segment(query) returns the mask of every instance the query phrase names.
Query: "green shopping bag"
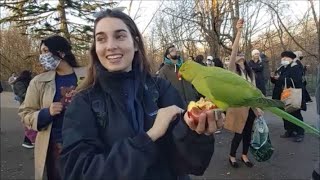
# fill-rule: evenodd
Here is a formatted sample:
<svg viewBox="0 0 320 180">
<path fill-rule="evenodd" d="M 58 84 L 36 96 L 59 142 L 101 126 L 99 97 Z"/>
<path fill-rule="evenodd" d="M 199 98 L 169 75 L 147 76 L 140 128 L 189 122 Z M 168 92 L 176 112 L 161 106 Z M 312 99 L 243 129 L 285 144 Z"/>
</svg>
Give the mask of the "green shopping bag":
<svg viewBox="0 0 320 180">
<path fill-rule="evenodd" d="M 250 147 L 250 151 L 254 158 L 259 162 L 261 162 L 266 161 L 270 159 L 274 151 L 274 149 L 271 143 L 271 141 L 269 135 L 269 130 L 267 125 L 263 117 L 261 116 L 255 120 L 254 127 L 254 132 L 252 138 Z"/>
</svg>

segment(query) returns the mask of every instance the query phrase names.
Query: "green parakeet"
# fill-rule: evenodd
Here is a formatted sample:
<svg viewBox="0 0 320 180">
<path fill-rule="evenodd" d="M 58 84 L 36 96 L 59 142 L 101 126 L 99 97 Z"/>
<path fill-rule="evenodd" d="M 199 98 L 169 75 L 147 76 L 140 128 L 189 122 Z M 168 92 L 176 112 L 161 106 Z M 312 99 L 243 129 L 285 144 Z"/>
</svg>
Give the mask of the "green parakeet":
<svg viewBox="0 0 320 180">
<path fill-rule="evenodd" d="M 243 106 L 260 108 L 271 112 L 278 116 L 299 126 L 303 128 L 308 132 L 314 133 L 320 137 L 320 132 L 316 129 L 298 119 L 277 107 L 284 107 L 284 103 L 278 100 L 274 100 L 266 98 L 261 92 L 260 90 L 237 74 L 227 70 L 217 67 L 206 67 L 192 61 L 188 61 L 183 64 L 179 70 L 180 75 L 186 80 L 193 84 L 197 91 L 203 95 L 208 98 L 218 107 L 223 110 L 225 110 L 230 107 L 239 107 Z"/>
</svg>

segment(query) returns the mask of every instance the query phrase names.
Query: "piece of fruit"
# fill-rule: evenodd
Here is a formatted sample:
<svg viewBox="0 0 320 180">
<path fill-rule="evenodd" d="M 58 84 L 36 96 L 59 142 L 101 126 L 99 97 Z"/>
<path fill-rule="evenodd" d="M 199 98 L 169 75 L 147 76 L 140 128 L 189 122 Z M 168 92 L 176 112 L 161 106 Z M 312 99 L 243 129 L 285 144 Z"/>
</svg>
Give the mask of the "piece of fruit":
<svg viewBox="0 0 320 180">
<path fill-rule="evenodd" d="M 197 124 L 201 113 L 205 113 L 205 112 L 210 110 L 215 109 L 218 107 L 209 100 L 202 98 L 200 100 L 196 102 L 192 101 L 189 103 L 187 112 L 189 117 L 193 119 L 195 124 Z"/>
<path fill-rule="evenodd" d="M 291 94 L 291 90 L 289 89 L 284 89 L 281 95 L 281 100 L 284 100 L 288 98 L 288 96 L 289 98 Z"/>
</svg>

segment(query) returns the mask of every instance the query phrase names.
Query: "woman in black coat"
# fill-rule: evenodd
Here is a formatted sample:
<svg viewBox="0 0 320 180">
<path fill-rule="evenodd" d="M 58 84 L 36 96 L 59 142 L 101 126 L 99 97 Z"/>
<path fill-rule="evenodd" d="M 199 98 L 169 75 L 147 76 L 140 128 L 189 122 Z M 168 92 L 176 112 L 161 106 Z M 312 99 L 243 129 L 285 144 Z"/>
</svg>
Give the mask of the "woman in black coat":
<svg viewBox="0 0 320 180">
<path fill-rule="evenodd" d="M 142 37 L 134 21 L 127 15 L 120 11 L 108 9 L 99 13 L 94 23 L 94 31 L 93 41 L 90 53 L 91 56 L 87 76 L 78 87 L 79 91 L 68 107 L 64 117 L 62 134 L 63 146 L 61 156 L 61 168 L 64 180 L 75 179 L 150 180 L 164 179 L 166 180 L 189 179 L 188 174 L 201 175 L 207 168 L 214 150 L 214 139 L 212 135 L 216 129 L 216 123 L 212 110 L 202 114 L 197 124 L 183 111 L 186 107 L 177 90 L 166 80 L 152 76 L 149 62 L 146 57 Z"/>
<path fill-rule="evenodd" d="M 249 65 L 254 72 L 255 76 L 256 87 L 265 95 L 266 95 L 265 79 L 264 76 L 264 66 L 261 58 L 260 57 L 260 52 L 256 49 L 252 51 L 252 60 L 249 61 Z"/>
<path fill-rule="evenodd" d="M 281 93 L 283 92 L 285 85 L 285 80 L 287 84 L 287 88 L 293 87 L 298 88 L 302 88 L 304 87 L 302 81 L 303 72 L 301 68 L 299 66 L 294 60 L 297 56 L 291 51 L 285 51 L 281 53 L 282 60 L 281 58 L 281 65 L 283 65 L 279 67 L 275 73 L 275 75 L 271 77 L 271 81 L 276 86 L 274 86 L 272 98 L 280 100 L 281 98 Z M 295 137 L 294 141 L 299 142 L 303 141 L 304 133 L 304 129 L 288 121 L 284 120 L 284 129 L 287 131 L 280 137 L 284 138 Z M 303 122 L 303 118 L 301 114 L 301 110 L 306 110 L 306 104 L 304 95 L 302 93 L 302 100 L 301 109 L 295 111 L 290 113 L 290 114 L 299 119 Z M 292 84 L 291 79 L 293 80 L 294 84 L 295 85 Z"/>
</svg>

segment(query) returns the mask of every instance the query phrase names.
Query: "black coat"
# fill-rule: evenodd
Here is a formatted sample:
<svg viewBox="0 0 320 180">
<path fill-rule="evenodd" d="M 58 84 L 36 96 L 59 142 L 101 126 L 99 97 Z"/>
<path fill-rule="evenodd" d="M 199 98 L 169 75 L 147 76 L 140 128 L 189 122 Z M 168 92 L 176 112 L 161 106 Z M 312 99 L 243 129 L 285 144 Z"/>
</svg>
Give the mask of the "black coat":
<svg viewBox="0 0 320 180">
<path fill-rule="evenodd" d="M 255 62 L 252 60 L 250 60 L 249 63 L 248 63 L 251 68 L 254 71 L 255 77 L 256 86 L 265 96 L 266 94 L 265 80 L 264 75 L 264 67 L 263 62 L 259 61 Z"/>
<path fill-rule="evenodd" d="M 3 88 L 1 82 L 0 83 L 0 93 L 4 92 L 3 91 Z"/>
<path fill-rule="evenodd" d="M 143 111 L 147 114 L 144 119 L 144 132 L 134 133 L 132 127 L 125 117 L 127 112 L 114 106 L 117 102 L 118 97 L 117 93 L 110 93 L 106 91 L 98 85 L 77 94 L 66 110 L 62 133 L 63 139 L 63 149 L 61 155 L 61 159 L 63 179 L 69 180 L 74 179 L 110 179 L 114 180 L 121 179 L 139 180 L 148 179 L 171 180 L 179 178 L 182 179 L 189 179 L 188 174 L 202 175 L 208 166 L 214 150 L 214 140 L 213 136 L 200 135 L 190 129 L 180 117 L 176 121 L 172 123 L 167 132 L 163 137 L 154 142 L 150 138 L 145 132 L 151 128 L 154 122 L 158 108 L 174 105 L 184 108 L 184 104 L 177 91 L 169 82 L 160 78 L 154 78 L 156 83 L 159 88 L 159 97 L 156 104 L 152 99 L 152 92 L 146 91 L 142 101 L 144 105 Z M 101 92 L 105 95 L 102 98 L 106 100 L 106 113 L 107 120 L 106 127 L 103 129 L 98 125 L 96 116 L 92 110 L 90 99 L 90 95 Z"/>
<path fill-rule="evenodd" d="M 285 84 L 285 79 L 287 79 L 287 87 L 293 87 L 293 85 L 290 79 L 290 77 L 293 81 L 296 88 L 300 88 L 304 89 L 306 87 L 304 86 L 303 85 L 302 79 L 303 75 L 303 71 L 299 65 L 295 62 L 292 62 L 292 63 L 286 66 L 287 67 L 283 66 L 279 67 L 275 73 L 275 74 L 280 76 L 279 77 L 278 79 L 271 77 L 271 81 L 274 85 L 274 87 L 272 97 L 273 99 L 277 99 L 279 100 L 281 99 L 281 95 L 283 91 Z M 301 108 L 302 110 L 306 110 L 306 104 L 305 95 L 306 94 L 302 93 L 302 101 Z"/>
</svg>

